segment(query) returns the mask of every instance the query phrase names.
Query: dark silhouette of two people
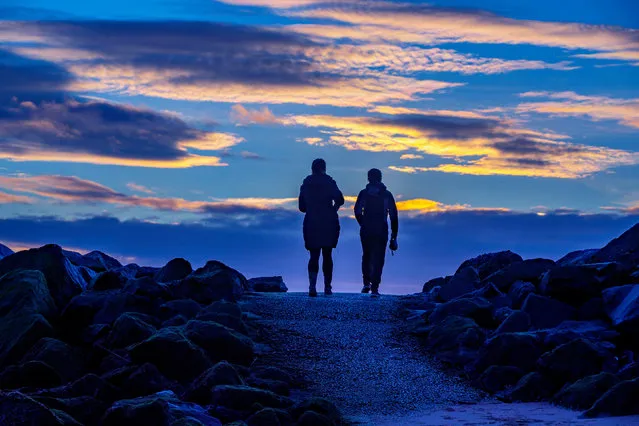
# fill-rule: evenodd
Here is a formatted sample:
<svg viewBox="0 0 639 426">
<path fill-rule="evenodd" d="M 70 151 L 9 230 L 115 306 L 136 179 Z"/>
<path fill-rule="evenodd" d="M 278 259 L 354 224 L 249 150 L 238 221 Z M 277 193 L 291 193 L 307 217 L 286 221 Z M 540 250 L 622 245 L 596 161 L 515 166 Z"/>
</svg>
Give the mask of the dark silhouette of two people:
<svg viewBox="0 0 639 426">
<path fill-rule="evenodd" d="M 315 159 L 312 164 L 312 174 L 306 177 L 300 189 L 299 202 L 299 210 L 304 213 L 303 231 L 305 246 L 310 253 L 310 259 L 308 265 L 309 287 L 309 296 L 313 297 L 317 296 L 317 282 L 319 271 L 319 260 L 322 255 L 322 269 L 324 281 L 324 295 L 331 295 L 333 272 L 332 250 L 337 246 L 340 230 L 338 211 L 345 201 L 342 193 L 334 180 L 326 172 L 326 162 L 322 159 Z M 354 209 L 355 217 L 360 226 L 360 236 L 362 247 L 362 270 L 363 284 L 362 293 L 369 293 L 378 297 L 387 244 L 392 251 L 397 250 L 398 217 L 396 204 L 392 195 L 382 182 L 382 172 L 376 168 L 368 171 L 368 185 L 359 193 Z M 390 245 L 388 239 L 388 220 L 390 216 L 391 232 Z"/>
</svg>

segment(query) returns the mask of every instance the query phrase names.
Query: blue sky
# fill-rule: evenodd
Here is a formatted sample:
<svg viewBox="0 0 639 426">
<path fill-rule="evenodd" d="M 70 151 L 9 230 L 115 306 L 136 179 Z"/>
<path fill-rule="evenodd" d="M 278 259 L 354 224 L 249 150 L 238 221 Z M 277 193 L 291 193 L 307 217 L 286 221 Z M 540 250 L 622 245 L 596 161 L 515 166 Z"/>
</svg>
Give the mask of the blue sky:
<svg viewBox="0 0 639 426">
<path fill-rule="evenodd" d="M 101 249 L 140 263 L 159 264 L 179 255 L 198 263 L 214 256 L 251 275 L 284 275 L 292 288 L 303 289 L 305 269 L 300 214 L 295 211 L 296 193 L 314 158 L 322 157 L 345 195 L 354 196 L 364 186 L 367 169 L 378 166 L 401 209 L 400 253 L 389 261 L 386 280 L 390 292 L 408 291 L 430 277 L 451 272 L 465 257 L 500 248 L 518 248 L 522 255 L 555 257 L 571 249 L 601 245 L 634 223 L 639 213 L 639 35 L 639 6 L 634 1 L 483 1 L 480 7 L 471 0 L 327 3 L 316 0 L 158 0 L 97 2 L 26 0 L 7 0 L 0 9 L 0 240 L 18 249 L 54 241 L 81 250 Z M 359 281 L 357 231 L 351 218 L 352 198 L 342 213 L 343 234 L 335 263 L 345 289 L 354 289 Z M 179 245 L 173 237 L 158 245 L 157 235 L 183 232 Z"/>
</svg>

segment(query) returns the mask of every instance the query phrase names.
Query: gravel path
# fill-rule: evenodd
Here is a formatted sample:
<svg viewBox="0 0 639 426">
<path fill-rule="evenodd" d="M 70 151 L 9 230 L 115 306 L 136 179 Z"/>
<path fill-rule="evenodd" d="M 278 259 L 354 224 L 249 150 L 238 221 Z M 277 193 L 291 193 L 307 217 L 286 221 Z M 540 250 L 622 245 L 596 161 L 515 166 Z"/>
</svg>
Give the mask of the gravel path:
<svg viewBox="0 0 639 426">
<path fill-rule="evenodd" d="M 579 413 L 546 404 L 506 404 L 483 398 L 483 394 L 462 381 L 440 370 L 432 359 L 424 353 L 416 340 L 402 331 L 402 321 L 397 315 L 399 296 L 383 296 L 378 299 L 359 294 L 336 294 L 331 297 L 320 296 L 313 299 L 302 293 L 253 295 L 243 299 L 244 309 L 260 317 L 263 325 L 262 336 L 268 345 L 261 357 L 261 362 L 285 369 L 303 382 L 303 392 L 327 398 L 334 402 L 350 420 L 357 424 L 384 426 L 401 425 L 584 425 L 609 426 L 639 424 L 639 417 L 587 420 L 578 418 Z"/>
</svg>

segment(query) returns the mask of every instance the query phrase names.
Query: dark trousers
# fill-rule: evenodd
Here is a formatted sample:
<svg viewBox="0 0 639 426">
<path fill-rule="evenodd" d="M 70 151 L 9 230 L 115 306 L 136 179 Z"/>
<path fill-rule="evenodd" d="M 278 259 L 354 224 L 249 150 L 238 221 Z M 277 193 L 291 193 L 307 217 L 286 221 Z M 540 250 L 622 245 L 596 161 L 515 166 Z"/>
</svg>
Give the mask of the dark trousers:
<svg viewBox="0 0 639 426">
<path fill-rule="evenodd" d="M 362 260 L 362 270 L 363 280 L 365 285 L 370 284 L 374 289 L 378 288 L 380 283 L 385 259 L 386 246 L 388 241 L 387 235 L 370 235 L 360 234 L 363 253 Z"/>
<path fill-rule="evenodd" d="M 332 249 L 333 248 L 328 247 L 319 249 L 319 248 L 310 250 L 310 257 L 308 265 L 308 269 L 309 273 L 317 274 L 319 271 L 319 264 L 320 252 L 322 255 L 323 260 L 322 265 L 322 269 L 324 277 L 324 281 L 325 285 L 330 285 L 332 281 L 333 270 Z"/>
</svg>

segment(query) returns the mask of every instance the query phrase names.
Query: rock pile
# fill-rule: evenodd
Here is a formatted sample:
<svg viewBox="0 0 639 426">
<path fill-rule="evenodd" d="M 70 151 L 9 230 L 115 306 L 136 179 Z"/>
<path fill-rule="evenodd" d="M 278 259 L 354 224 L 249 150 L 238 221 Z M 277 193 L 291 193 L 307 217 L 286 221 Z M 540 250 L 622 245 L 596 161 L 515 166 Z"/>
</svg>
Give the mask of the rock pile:
<svg viewBox="0 0 639 426">
<path fill-rule="evenodd" d="M 441 360 L 471 378 L 480 387 L 506 401 L 530 401 L 547 400 L 568 407 L 585 411 L 586 417 L 639 414 L 639 223 L 601 249 L 572 252 L 556 262 L 548 259 L 524 259 L 509 251 L 487 254 L 465 261 L 452 276 L 436 278 L 425 283 L 421 294 L 407 298 L 408 319 L 413 333 L 423 338 L 424 344 Z"/>
<path fill-rule="evenodd" d="M 97 251 L 84 255 L 65 251 L 53 244 L 40 248 L 14 253 L 0 245 L 0 423 L 4 425 L 114 425 L 119 426 L 148 424 L 177 426 L 196 425 L 338 425 L 344 422 L 335 406 L 322 399 L 295 400 L 289 393 L 294 380 L 284 371 L 256 363 L 255 326 L 236 302 L 250 287 L 245 277 L 237 271 L 215 260 L 194 271 L 185 259 L 174 259 L 161 268 L 140 267 L 134 264 L 123 266 L 117 260 Z"/>
</svg>

